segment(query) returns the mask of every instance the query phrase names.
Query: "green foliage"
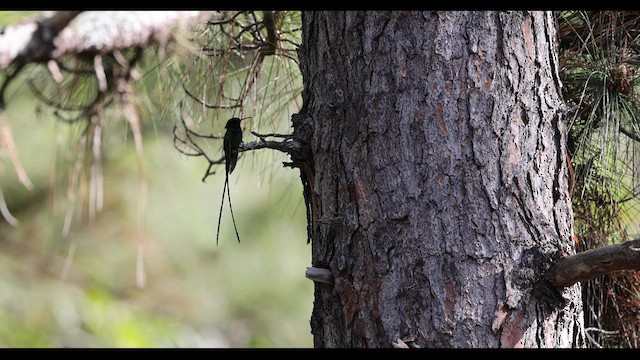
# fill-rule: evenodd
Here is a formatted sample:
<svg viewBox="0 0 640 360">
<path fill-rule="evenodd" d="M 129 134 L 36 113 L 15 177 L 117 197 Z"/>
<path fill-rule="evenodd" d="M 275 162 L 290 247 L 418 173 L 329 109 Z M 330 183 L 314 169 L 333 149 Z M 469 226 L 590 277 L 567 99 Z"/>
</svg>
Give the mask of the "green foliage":
<svg viewBox="0 0 640 360">
<path fill-rule="evenodd" d="M 640 23 L 638 15 L 624 12 L 578 12 L 564 12 L 560 18 L 562 78 L 570 123 L 569 152 L 576 169 L 577 181 L 583 181 L 585 186 L 597 179 L 617 201 L 624 199 L 638 187 L 636 174 L 639 132 L 637 113 L 640 104 L 637 92 L 638 80 L 636 73 L 636 51 L 638 35 L 627 28 Z M 583 190 L 577 196 L 585 196 Z"/>
<path fill-rule="evenodd" d="M 640 13 L 623 11 L 567 11 L 557 13 L 560 48 L 561 78 L 564 85 L 564 98 L 568 108 L 567 116 L 570 122 L 568 149 L 574 171 L 572 178 L 572 197 L 575 222 L 575 230 L 578 251 L 588 250 L 637 237 L 640 229 L 638 221 L 640 185 L 639 160 L 640 127 L 637 115 L 640 108 L 638 66 L 640 62 Z M 640 288 L 640 277 L 637 272 L 624 272 L 603 276 L 583 283 L 583 299 L 588 345 L 595 347 L 638 347 L 637 337 L 640 327 L 638 312 L 640 301 L 633 293 Z M 628 291 L 621 290 L 620 284 L 627 284 Z"/>
</svg>

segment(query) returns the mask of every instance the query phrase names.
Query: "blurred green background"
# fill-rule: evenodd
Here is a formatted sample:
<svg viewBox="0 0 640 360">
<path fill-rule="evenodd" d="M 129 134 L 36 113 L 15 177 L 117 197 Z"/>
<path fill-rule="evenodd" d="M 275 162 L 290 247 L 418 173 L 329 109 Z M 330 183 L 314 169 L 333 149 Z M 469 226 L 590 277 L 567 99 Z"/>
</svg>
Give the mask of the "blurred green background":
<svg viewBox="0 0 640 360">
<path fill-rule="evenodd" d="M 215 245 L 217 220 L 224 180 L 223 167 L 202 183 L 207 164 L 204 159 L 182 156 L 173 146 L 172 127 L 179 118 L 178 109 L 163 112 L 154 119 L 142 114 L 144 149 L 144 175 L 139 172 L 133 138 L 125 123 L 105 129 L 103 152 L 104 208 L 91 222 L 86 218 L 72 227 L 67 237 L 63 235 L 65 215 L 73 203 L 69 198 L 64 173 L 72 170 L 68 156 L 75 151 L 82 124 L 64 124 L 53 117 L 49 109 L 40 108 L 22 80 L 8 91 L 9 101 L 3 117 L 9 124 L 23 165 L 35 188 L 30 191 L 20 184 L 6 150 L 0 148 L 0 184 L 10 211 L 20 222 L 17 228 L 0 219 L 0 347 L 309 347 L 313 346 L 309 323 L 313 302 L 313 283 L 304 277 L 306 267 L 310 266 L 311 248 L 306 243 L 306 216 L 298 170 L 281 167 L 288 157 L 270 150 L 256 151 L 243 155 L 230 179 L 231 193 L 241 244 L 236 240 L 227 203 L 223 210 L 219 247 Z M 140 242 L 138 220 L 142 218 L 145 286 L 136 286 Z M 147 200 L 142 212 L 138 210 L 141 178 L 147 186 Z M 155 78 L 149 75 L 143 82 L 152 87 Z M 256 140 L 246 130 L 244 141 Z M 216 144 L 211 151 L 221 151 Z"/>
</svg>

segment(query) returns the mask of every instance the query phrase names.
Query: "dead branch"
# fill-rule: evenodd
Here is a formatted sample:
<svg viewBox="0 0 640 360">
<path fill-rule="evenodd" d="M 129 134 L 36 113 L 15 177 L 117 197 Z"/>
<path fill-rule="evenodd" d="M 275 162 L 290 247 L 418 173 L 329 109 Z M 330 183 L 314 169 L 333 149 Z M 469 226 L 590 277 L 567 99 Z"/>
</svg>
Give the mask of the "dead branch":
<svg viewBox="0 0 640 360">
<path fill-rule="evenodd" d="M 86 12 L 65 11 L 55 13 L 52 17 L 36 22 L 25 23 L 6 27 L 0 37 L 0 71 L 20 59 L 27 63 L 40 62 L 68 54 L 78 55 L 85 52 L 94 53 L 99 52 L 104 53 L 119 49 L 126 49 L 140 46 L 144 47 L 154 43 L 164 43 L 169 39 L 171 30 L 178 25 L 185 25 L 211 17 L 211 12 L 187 11 L 93 11 Z"/>
<path fill-rule="evenodd" d="M 283 152 L 293 156 L 302 157 L 299 155 L 308 151 L 308 147 L 300 141 L 296 139 L 290 134 L 259 134 L 255 132 L 250 132 L 260 139 L 257 141 L 242 143 L 239 149 L 240 152 L 267 148 Z M 283 138 L 286 140 L 280 141 L 274 141 L 266 140 L 267 137 L 276 137 Z"/>
<path fill-rule="evenodd" d="M 212 12 L 184 11 L 151 12 L 139 11 L 91 11 L 87 12 L 71 11 L 61 11 L 43 19 L 30 21 L 5 27 L 0 34 L 0 69 L 6 72 L 0 88 L 0 110 L 4 107 L 4 93 L 8 85 L 21 71 L 27 65 L 33 63 L 47 63 L 50 70 L 57 70 L 59 62 L 63 56 L 70 55 L 76 58 L 88 58 L 95 59 L 94 74 L 100 79 L 101 91 L 105 90 L 104 72 L 95 73 L 100 68 L 102 55 L 109 54 L 119 54 L 119 50 L 134 48 L 141 49 L 156 44 L 165 45 L 171 38 L 172 30 L 177 27 L 191 24 L 198 21 L 203 21 L 212 16 Z M 61 80 L 61 74 L 53 71 L 54 79 Z M 127 73 L 131 69 L 125 69 Z"/>
<path fill-rule="evenodd" d="M 580 281 L 584 281 L 597 276 L 623 270 L 640 270 L 640 239 L 637 239 L 619 244 L 607 246 L 578 253 L 561 259 L 552 265 L 545 275 L 555 287 L 568 287 Z"/>
<path fill-rule="evenodd" d="M 38 21 L 23 23 L 17 25 L 5 27 L 0 35 L 0 69 L 4 69 L 14 63 L 19 62 L 23 63 L 41 61 L 50 54 L 55 47 L 52 40 L 81 12 L 77 11 L 62 11 L 56 13 L 52 16 Z"/>
</svg>

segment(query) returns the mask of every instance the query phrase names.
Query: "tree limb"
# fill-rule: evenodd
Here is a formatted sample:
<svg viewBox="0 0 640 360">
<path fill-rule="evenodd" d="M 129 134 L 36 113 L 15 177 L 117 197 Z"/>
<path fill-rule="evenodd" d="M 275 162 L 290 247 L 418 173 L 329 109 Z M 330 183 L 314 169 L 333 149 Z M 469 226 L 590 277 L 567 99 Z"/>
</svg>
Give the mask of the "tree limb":
<svg viewBox="0 0 640 360">
<path fill-rule="evenodd" d="M 311 267 L 307 267 L 307 269 L 304 276 L 316 282 L 324 283 L 330 285 L 334 285 L 334 277 L 330 269 L 323 268 Z"/>
<path fill-rule="evenodd" d="M 165 43 L 169 38 L 171 29 L 177 25 L 190 23 L 211 17 L 211 12 L 187 11 L 92 11 L 85 12 L 64 11 L 56 13 L 51 17 L 35 22 L 29 22 L 5 27 L 0 36 L 0 71 L 19 61 L 26 63 L 40 62 L 70 54 L 78 55 L 85 52 L 96 53 L 147 45 L 151 43 Z"/>
<path fill-rule="evenodd" d="M 257 141 L 242 143 L 239 148 L 240 152 L 267 148 L 280 151 L 296 157 L 307 156 L 309 149 L 305 144 L 291 135 L 285 134 L 268 134 L 262 135 L 252 131 L 252 134 L 260 139 Z M 282 141 L 271 141 L 264 139 L 267 137 L 275 137 L 286 138 Z"/>
<path fill-rule="evenodd" d="M 266 44 L 260 50 L 262 54 L 267 55 L 274 55 L 276 51 L 277 45 L 277 29 L 274 11 L 263 11 L 263 21 L 265 26 L 267 30 L 267 35 Z"/>
<path fill-rule="evenodd" d="M 547 272 L 546 276 L 555 287 L 569 287 L 577 282 L 587 280 L 596 276 L 602 275 L 617 271 L 626 270 L 640 270 L 640 238 L 619 244 L 607 246 L 578 253 L 561 259 L 554 264 Z"/>
</svg>

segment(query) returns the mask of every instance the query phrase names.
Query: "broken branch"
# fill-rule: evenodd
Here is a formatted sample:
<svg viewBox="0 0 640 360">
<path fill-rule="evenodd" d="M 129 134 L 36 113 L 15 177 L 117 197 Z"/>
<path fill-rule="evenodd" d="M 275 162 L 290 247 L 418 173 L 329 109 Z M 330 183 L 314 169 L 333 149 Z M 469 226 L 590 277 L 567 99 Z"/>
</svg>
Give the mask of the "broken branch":
<svg viewBox="0 0 640 360">
<path fill-rule="evenodd" d="M 640 239 L 636 239 L 619 244 L 607 246 L 578 253 L 561 259 L 551 266 L 546 275 L 553 285 L 559 287 L 568 287 L 580 281 L 584 281 L 597 276 L 623 270 L 640 270 Z"/>
</svg>

